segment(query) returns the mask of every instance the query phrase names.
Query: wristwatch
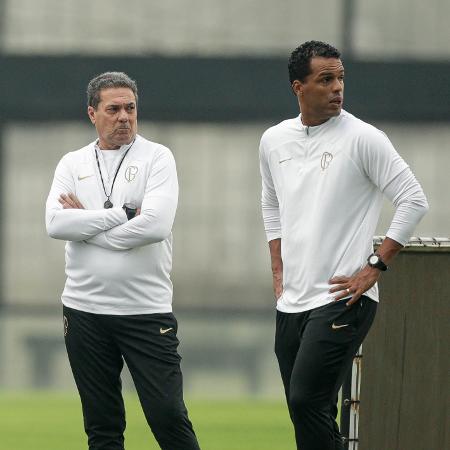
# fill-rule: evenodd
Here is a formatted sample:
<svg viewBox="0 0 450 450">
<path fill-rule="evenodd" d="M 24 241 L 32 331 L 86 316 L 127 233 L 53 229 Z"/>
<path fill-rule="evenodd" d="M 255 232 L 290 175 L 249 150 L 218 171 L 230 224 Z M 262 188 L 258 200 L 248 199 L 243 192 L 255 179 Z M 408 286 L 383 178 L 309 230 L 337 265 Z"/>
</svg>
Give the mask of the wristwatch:
<svg viewBox="0 0 450 450">
<path fill-rule="evenodd" d="M 128 219 L 129 220 L 135 217 L 136 215 L 137 209 L 134 204 L 125 203 L 122 207 L 126 214 Z"/>
<path fill-rule="evenodd" d="M 382 260 L 379 255 L 373 253 L 368 257 L 367 262 L 369 266 L 380 270 L 385 272 L 388 268 L 388 267 Z"/>
</svg>

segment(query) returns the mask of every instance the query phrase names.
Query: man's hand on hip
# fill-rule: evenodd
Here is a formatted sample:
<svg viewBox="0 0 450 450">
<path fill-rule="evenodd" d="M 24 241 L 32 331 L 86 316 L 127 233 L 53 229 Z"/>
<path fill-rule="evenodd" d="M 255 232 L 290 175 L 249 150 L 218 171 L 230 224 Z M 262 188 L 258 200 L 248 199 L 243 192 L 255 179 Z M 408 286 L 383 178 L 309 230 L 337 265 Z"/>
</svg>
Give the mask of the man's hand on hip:
<svg viewBox="0 0 450 450">
<path fill-rule="evenodd" d="M 347 302 L 347 306 L 349 306 L 356 302 L 362 295 L 376 283 L 380 276 L 381 272 L 377 269 L 366 265 L 361 271 L 350 277 L 340 276 L 334 277 L 329 280 L 329 284 L 334 286 L 330 288 L 329 293 L 338 293 L 335 297 L 335 301 L 341 300 L 346 297 L 352 295 L 351 299 Z"/>
<path fill-rule="evenodd" d="M 72 193 L 68 193 L 67 195 L 65 194 L 61 194 L 58 200 L 62 205 L 64 210 L 65 209 L 84 209 L 83 205 L 81 203 L 76 196 Z"/>
</svg>

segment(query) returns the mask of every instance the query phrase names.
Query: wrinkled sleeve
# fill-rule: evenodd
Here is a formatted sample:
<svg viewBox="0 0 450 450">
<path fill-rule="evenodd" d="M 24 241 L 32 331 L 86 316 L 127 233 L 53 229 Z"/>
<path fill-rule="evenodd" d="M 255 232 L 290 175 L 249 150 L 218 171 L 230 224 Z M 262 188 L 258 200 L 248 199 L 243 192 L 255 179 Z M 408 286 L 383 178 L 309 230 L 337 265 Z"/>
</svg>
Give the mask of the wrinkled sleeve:
<svg viewBox="0 0 450 450">
<path fill-rule="evenodd" d="M 404 246 L 413 234 L 415 228 L 429 208 L 427 200 L 422 188 L 409 167 L 396 151 L 386 135 L 381 132 L 371 135 L 371 139 L 363 143 L 363 163 L 367 174 L 372 181 L 391 202 L 395 208 L 395 213 L 386 236 L 394 240 Z"/>
<path fill-rule="evenodd" d="M 139 215 L 123 224 L 98 234 L 86 242 L 90 244 L 117 251 L 130 249 L 163 241 L 170 236 L 175 216 L 178 199 L 178 182 L 175 161 L 169 149 L 161 146 L 160 151 L 155 155 L 147 182 L 144 196 Z"/>
<path fill-rule="evenodd" d="M 261 141 L 259 150 L 260 164 L 260 168 L 262 183 L 261 203 L 264 226 L 267 239 L 269 241 L 279 238 L 281 238 L 281 228 L 279 204 L 275 189 L 268 159 L 269 157 L 264 144 L 264 135 Z"/>
<path fill-rule="evenodd" d="M 82 241 L 123 223 L 127 220 L 125 212 L 120 208 L 95 210 L 75 209 L 64 209 L 58 200 L 61 194 L 75 193 L 75 186 L 68 154 L 59 163 L 56 169 L 51 188 L 47 199 L 45 219 L 47 232 L 49 236 L 55 239 L 70 241 Z"/>
</svg>

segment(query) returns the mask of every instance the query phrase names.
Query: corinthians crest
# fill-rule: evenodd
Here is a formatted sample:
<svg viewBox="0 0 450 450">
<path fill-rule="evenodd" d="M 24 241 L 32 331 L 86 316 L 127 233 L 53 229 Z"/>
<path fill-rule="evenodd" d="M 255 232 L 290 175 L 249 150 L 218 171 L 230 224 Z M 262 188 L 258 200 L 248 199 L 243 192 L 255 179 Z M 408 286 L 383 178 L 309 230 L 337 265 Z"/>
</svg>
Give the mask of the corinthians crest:
<svg viewBox="0 0 450 450">
<path fill-rule="evenodd" d="M 324 152 L 321 159 L 321 167 L 322 171 L 326 170 L 329 166 L 333 158 L 333 156 L 332 154 L 328 152 Z"/>
<path fill-rule="evenodd" d="M 125 179 L 129 182 L 133 181 L 135 179 L 138 172 L 138 167 L 136 166 L 128 166 L 125 171 Z"/>
</svg>

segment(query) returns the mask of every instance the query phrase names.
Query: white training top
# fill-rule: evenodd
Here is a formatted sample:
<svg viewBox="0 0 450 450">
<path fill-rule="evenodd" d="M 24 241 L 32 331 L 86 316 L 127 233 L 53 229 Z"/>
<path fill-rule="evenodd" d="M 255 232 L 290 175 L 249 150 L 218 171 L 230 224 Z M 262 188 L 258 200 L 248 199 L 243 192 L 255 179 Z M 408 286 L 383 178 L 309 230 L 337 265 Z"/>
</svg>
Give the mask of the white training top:
<svg viewBox="0 0 450 450">
<path fill-rule="evenodd" d="M 100 151 L 94 142 L 77 151 L 66 154 L 58 164 L 46 206 L 46 223 L 48 235 L 56 239 L 66 240 L 66 282 L 62 297 L 63 304 L 74 309 L 95 313 L 123 315 L 170 312 L 172 308 L 172 284 L 170 278 L 172 263 L 172 228 L 178 200 L 178 184 L 175 162 L 172 154 L 168 148 L 149 141 L 138 135 L 132 145 L 123 146 L 117 150 Z M 106 191 L 109 195 L 115 172 L 124 153 L 130 147 L 119 169 L 110 200 L 115 207 L 104 210 L 105 197 L 95 155 L 97 150 Z M 76 195 L 85 209 L 63 209 L 58 201 L 59 195 L 71 192 Z M 140 215 L 128 221 L 122 207 L 124 203 L 130 203 L 142 209 Z"/>
<path fill-rule="evenodd" d="M 408 241 L 416 225 L 429 207 L 422 189 L 406 163 L 397 153 L 384 133 L 343 110 L 340 115 L 330 119 L 322 125 L 311 127 L 303 126 L 301 116 L 288 120 L 268 129 L 262 136 L 260 147 L 260 164 L 262 179 L 262 210 L 265 229 L 268 241 L 281 237 L 281 250 L 283 265 L 283 292 L 277 303 L 277 309 L 283 312 L 301 312 L 322 306 L 334 300 L 333 294 L 329 294 L 328 280 L 334 276 L 351 276 L 365 266 L 367 258 L 373 251 L 372 240 L 380 214 L 383 194 L 394 204 L 396 211 L 391 225 L 386 235 L 403 245 Z M 378 301 L 378 289 L 376 284 L 365 293 L 374 300 Z"/>
</svg>

